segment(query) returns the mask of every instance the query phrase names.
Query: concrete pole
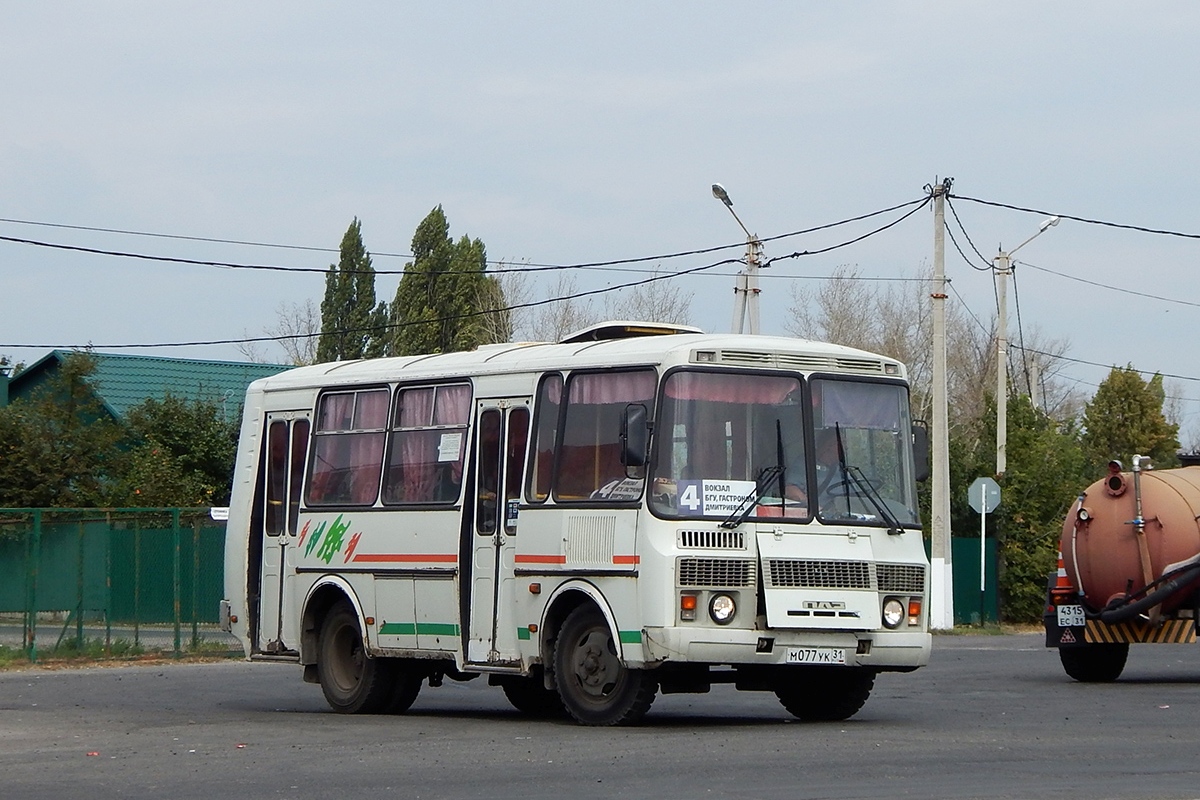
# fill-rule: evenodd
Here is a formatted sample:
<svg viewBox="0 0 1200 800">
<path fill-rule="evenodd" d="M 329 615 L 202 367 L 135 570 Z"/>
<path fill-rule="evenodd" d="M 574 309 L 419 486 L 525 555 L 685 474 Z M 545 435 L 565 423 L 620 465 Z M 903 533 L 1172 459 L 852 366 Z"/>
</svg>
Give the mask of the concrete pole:
<svg viewBox="0 0 1200 800">
<path fill-rule="evenodd" d="M 998 313 L 997 341 L 996 428 L 996 479 L 1001 478 L 1006 470 L 1007 408 L 1007 300 L 1007 280 L 1010 273 L 1010 254 L 1002 252 L 996 257 L 995 268 L 997 287 Z"/>
<path fill-rule="evenodd" d="M 944 198 L 951 184 L 949 180 L 933 186 L 934 208 L 934 283 L 931 295 L 932 300 L 933 334 L 931 454 L 931 539 L 930 626 L 934 629 L 952 629 L 954 625 L 953 579 L 950 513 L 950 495 L 948 443 L 948 417 L 945 303 L 947 298 L 944 268 Z"/>
</svg>

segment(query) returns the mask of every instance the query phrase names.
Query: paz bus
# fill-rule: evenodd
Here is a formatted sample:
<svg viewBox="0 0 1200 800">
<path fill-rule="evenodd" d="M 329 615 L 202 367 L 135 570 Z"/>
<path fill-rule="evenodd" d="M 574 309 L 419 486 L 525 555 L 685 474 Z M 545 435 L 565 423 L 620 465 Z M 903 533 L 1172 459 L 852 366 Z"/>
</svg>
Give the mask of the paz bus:
<svg viewBox="0 0 1200 800">
<path fill-rule="evenodd" d="M 704 333 L 688 326 L 608 321 L 552 343 L 485 344 L 474 351 L 317 364 L 256 380 L 247 391 L 228 520 L 222 624 L 240 639 L 250 660 L 296 662 L 338 713 L 398 713 L 410 708 L 422 687 L 486 676 L 521 713 L 568 716 L 585 725 L 635 724 L 660 693 L 707 692 L 714 683 L 774 693 L 788 712 L 803 720 L 841 720 L 862 708 L 880 671 L 911 671 L 929 662 L 928 570 L 914 485 L 928 457 L 924 429 L 910 420 L 905 366 L 896 360 L 841 346 L 782 337 Z"/>
</svg>

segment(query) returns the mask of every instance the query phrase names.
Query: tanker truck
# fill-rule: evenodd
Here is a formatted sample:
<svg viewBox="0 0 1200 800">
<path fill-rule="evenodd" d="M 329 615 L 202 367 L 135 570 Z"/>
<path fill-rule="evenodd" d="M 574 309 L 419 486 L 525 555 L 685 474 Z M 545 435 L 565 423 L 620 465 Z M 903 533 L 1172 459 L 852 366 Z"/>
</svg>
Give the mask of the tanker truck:
<svg viewBox="0 0 1200 800">
<path fill-rule="evenodd" d="M 1181 462 L 1192 466 L 1152 471 L 1147 457 L 1135 455 L 1129 472 L 1117 461 L 1109 462 L 1108 474 L 1078 495 L 1062 526 L 1057 573 L 1050 575 L 1044 619 L 1047 647 L 1057 647 L 1066 674 L 1081 682 L 1116 681 L 1123 670 L 1131 643 L 1188 643 L 1196 641 L 1196 624 L 1200 595 L 1200 467 L 1200 459 L 1181 456 Z"/>
</svg>

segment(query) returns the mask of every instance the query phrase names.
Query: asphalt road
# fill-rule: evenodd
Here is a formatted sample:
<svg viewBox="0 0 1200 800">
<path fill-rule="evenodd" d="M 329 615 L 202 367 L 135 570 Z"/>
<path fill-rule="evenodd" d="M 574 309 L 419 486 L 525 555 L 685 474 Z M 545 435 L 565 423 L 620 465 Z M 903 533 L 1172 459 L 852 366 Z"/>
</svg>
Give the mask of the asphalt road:
<svg viewBox="0 0 1200 800">
<path fill-rule="evenodd" d="M 445 798 L 776 797 L 799 798 L 1200 798 L 1200 650 L 1184 645 L 1134 647 L 1123 678 L 1113 685 L 1082 685 L 1069 680 L 1037 634 L 1002 636 L 937 636 L 932 665 L 909 675 L 881 674 L 871 699 L 859 714 L 842 724 L 803 724 L 792 720 L 772 696 L 717 687 L 708 695 L 661 695 L 640 728 L 599 729 L 522 718 L 483 680 L 424 690 L 409 714 L 397 717 L 347 717 L 328 712 L 318 687 L 302 683 L 297 666 L 233 662 L 0 672 L 0 799 L 85 798 L 351 798 L 366 797 Z"/>
</svg>

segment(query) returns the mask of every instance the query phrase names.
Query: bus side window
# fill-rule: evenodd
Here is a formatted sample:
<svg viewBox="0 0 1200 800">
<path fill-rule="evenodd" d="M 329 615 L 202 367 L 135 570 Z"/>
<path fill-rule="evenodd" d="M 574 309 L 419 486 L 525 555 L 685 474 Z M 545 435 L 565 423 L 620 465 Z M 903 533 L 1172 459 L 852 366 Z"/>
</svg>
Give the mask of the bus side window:
<svg viewBox="0 0 1200 800">
<path fill-rule="evenodd" d="M 288 459 L 288 425 L 286 421 L 277 420 L 270 423 L 267 436 L 267 465 L 264 525 L 265 532 L 270 535 L 277 535 L 283 533 L 285 522 L 284 508 Z"/>
<path fill-rule="evenodd" d="M 530 412 L 527 408 L 515 408 L 509 414 L 507 431 L 505 439 L 505 456 L 506 472 L 504 485 L 505 489 L 505 527 L 514 528 L 516 524 L 514 504 L 518 504 L 523 483 L 524 455 L 528 443 Z"/>
<path fill-rule="evenodd" d="M 291 463 L 289 478 L 288 501 L 288 534 L 296 534 L 298 529 L 298 514 L 300 503 L 305 461 L 310 430 L 310 422 L 306 419 L 297 419 L 292 426 Z"/>
<path fill-rule="evenodd" d="M 453 503 L 459 500 L 462 480 L 472 393 L 470 383 L 406 388 L 397 393 L 393 430 L 384 481 L 383 503 L 388 504 L 414 504 Z"/>
<path fill-rule="evenodd" d="M 621 431 L 623 415 L 628 404 L 642 404 L 651 413 L 657 377 L 652 369 L 572 374 L 567 383 L 562 439 L 559 445 L 557 480 L 554 495 L 556 500 L 577 501 L 594 500 L 599 501 L 632 500 L 641 495 L 638 479 L 628 479 L 622 459 Z"/>
<path fill-rule="evenodd" d="M 495 533 L 497 526 L 497 511 L 500 489 L 500 456 L 501 412 L 497 409 L 487 409 L 480 417 L 479 427 L 478 464 L 479 475 L 478 480 L 476 518 L 477 530 L 483 534 Z"/>
<path fill-rule="evenodd" d="M 325 394 L 320 400 L 307 498 L 309 505 L 372 505 L 378 496 L 388 407 L 388 389 L 375 389 Z"/>
<path fill-rule="evenodd" d="M 534 444 L 529 453 L 529 499 L 536 502 L 546 501 L 551 492 L 562 396 L 563 380 L 560 374 L 550 374 L 542 377 L 538 390 L 535 419 Z"/>
</svg>

